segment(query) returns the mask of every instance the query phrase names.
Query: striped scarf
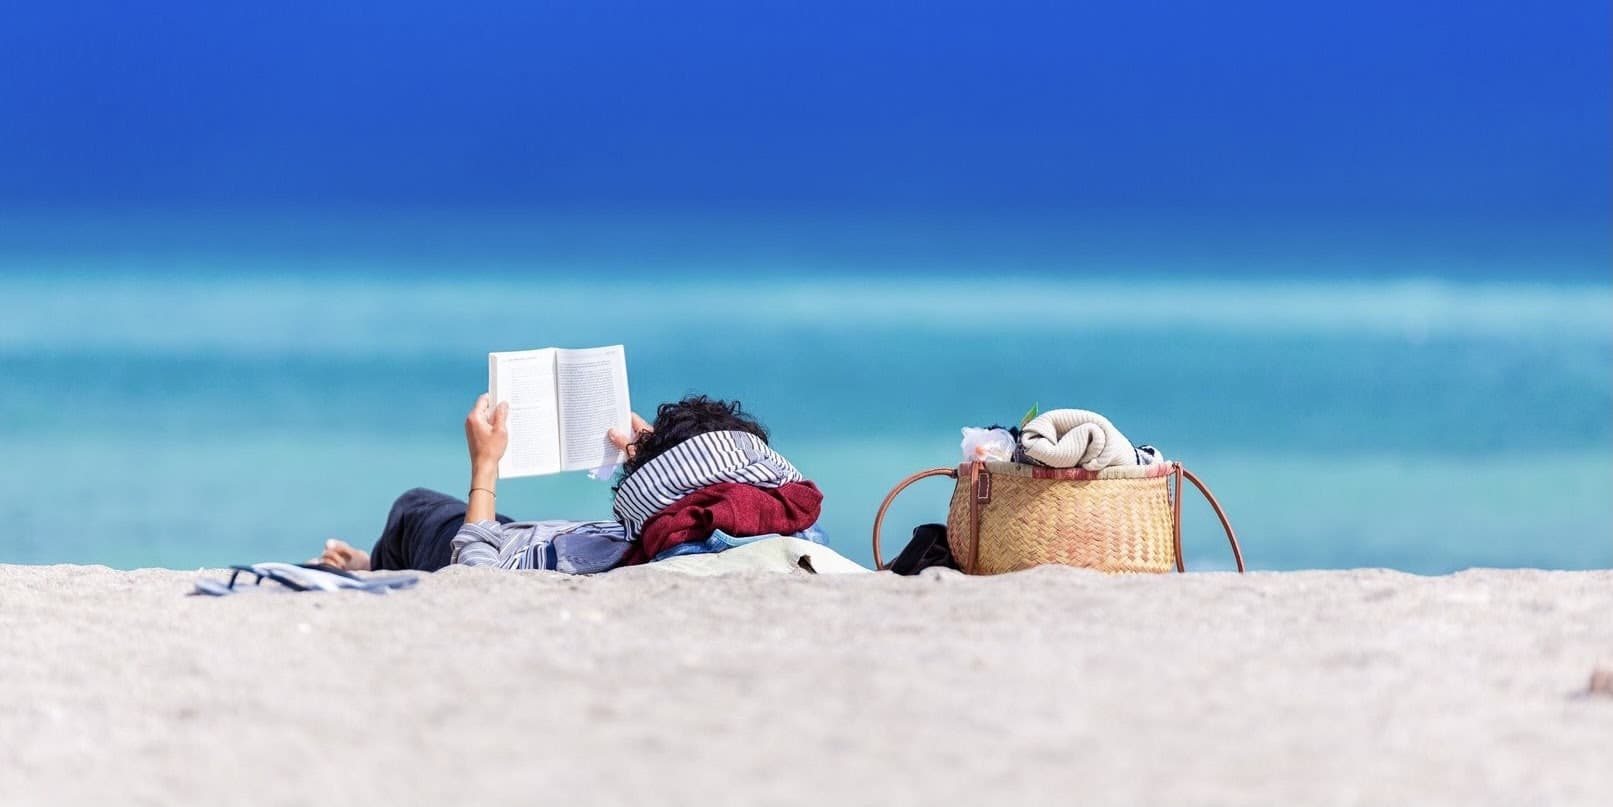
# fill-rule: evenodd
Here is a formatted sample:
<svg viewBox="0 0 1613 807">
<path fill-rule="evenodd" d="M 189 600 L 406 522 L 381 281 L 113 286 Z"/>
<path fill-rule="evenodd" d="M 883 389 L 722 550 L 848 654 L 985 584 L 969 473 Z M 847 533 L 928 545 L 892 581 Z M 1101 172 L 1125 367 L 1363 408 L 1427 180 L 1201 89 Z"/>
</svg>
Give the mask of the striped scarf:
<svg viewBox="0 0 1613 807">
<path fill-rule="evenodd" d="M 719 431 L 698 435 L 682 442 L 641 466 L 622 481 L 618 488 L 613 509 L 616 519 L 623 524 L 630 539 L 638 539 L 646 522 L 677 501 L 701 489 L 720 483 L 742 483 L 770 489 L 805 480 L 798 470 L 754 435 L 739 431 Z"/>
</svg>

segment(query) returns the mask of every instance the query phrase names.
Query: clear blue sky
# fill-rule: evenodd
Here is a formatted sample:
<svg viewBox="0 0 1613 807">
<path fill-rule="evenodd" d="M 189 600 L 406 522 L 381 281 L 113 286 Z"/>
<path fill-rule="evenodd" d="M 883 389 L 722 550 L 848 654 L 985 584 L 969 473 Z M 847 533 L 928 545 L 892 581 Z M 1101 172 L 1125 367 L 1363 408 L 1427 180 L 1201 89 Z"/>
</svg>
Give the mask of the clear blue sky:
<svg viewBox="0 0 1613 807">
<path fill-rule="evenodd" d="M 715 210 L 792 222 L 871 215 L 881 222 L 1021 220 L 1052 233 L 1074 222 L 1132 235 L 1139 250 L 1160 239 L 1149 222 L 1169 222 L 1257 254 L 1259 244 L 1315 240 L 1422 244 L 1405 255 L 1538 259 L 1572 275 L 1606 276 L 1610 217 L 1610 15 L 1608 2 L 1054 3 L 605 2 L 79 3 L 8 4 L 0 17 L 0 206 L 14 210 L 234 210 L 547 209 L 645 216 Z"/>
</svg>

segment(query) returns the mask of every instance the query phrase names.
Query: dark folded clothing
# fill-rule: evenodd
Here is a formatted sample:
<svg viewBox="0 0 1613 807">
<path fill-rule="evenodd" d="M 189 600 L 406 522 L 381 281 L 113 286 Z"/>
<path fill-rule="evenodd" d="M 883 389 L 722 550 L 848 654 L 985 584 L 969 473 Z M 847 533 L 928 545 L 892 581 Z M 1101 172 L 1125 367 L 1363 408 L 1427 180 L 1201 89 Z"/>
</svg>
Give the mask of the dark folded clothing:
<svg viewBox="0 0 1613 807">
<path fill-rule="evenodd" d="M 924 524 L 915 528 L 910 542 L 887 568 L 898 575 L 915 575 L 924 569 L 934 567 L 955 569 L 959 568 L 953 557 L 948 540 L 947 528 L 940 524 Z"/>
<path fill-rule="evenodd" d="M 735 537 L 748 537 L 773 534 L 790 535 L 806 529 L 817 522 L 821 512 L 822 494 L 813 482 L 801 481 L 770 488 L 738 483 L 721 483 L 703 488 L 675 502 L 646 523 L 640 539 L 624 561 L 624 565 L 646 562 L 672 546 L 693 541 L 704 541 L 718 530 Z"/>
</svg>

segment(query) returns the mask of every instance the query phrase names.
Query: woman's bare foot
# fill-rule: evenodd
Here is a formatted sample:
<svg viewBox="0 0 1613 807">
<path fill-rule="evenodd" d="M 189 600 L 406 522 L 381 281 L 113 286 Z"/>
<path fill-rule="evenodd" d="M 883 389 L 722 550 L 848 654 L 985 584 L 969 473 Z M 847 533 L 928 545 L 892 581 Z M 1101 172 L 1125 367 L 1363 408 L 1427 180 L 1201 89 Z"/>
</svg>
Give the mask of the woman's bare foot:
<svg viewBox="0 0 1613 807">
<path fill-rule="evenodd" d="M 351 571 L 371 571 L 371 560 L 369 554 L 352 546 L 341 540 L 332 538 L 326 541 L 324 552 L 316 562 L 322 563 Z"/>
</svg>

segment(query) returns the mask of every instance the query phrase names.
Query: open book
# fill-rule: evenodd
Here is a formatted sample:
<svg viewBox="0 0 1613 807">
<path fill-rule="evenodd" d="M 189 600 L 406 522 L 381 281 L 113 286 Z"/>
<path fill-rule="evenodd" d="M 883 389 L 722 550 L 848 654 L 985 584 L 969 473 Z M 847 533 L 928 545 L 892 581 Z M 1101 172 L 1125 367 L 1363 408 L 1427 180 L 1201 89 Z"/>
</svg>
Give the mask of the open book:
<svg viewBox="0 0 1613 807">
<path fill-rule="evenodd" d="M 608 442 L 607 431 L 613 427 L 630 430 L 630 410 L 624 347 L 616 346 L 571 350 L 554 348 L 489 354 L 489 394 L 493 404 L 508 403 L 509 446 L 499 465 L 500 478 L 549 474 L 565 471 L 592 469 L 623 459 L 619 450 Z"/>
</svg>

